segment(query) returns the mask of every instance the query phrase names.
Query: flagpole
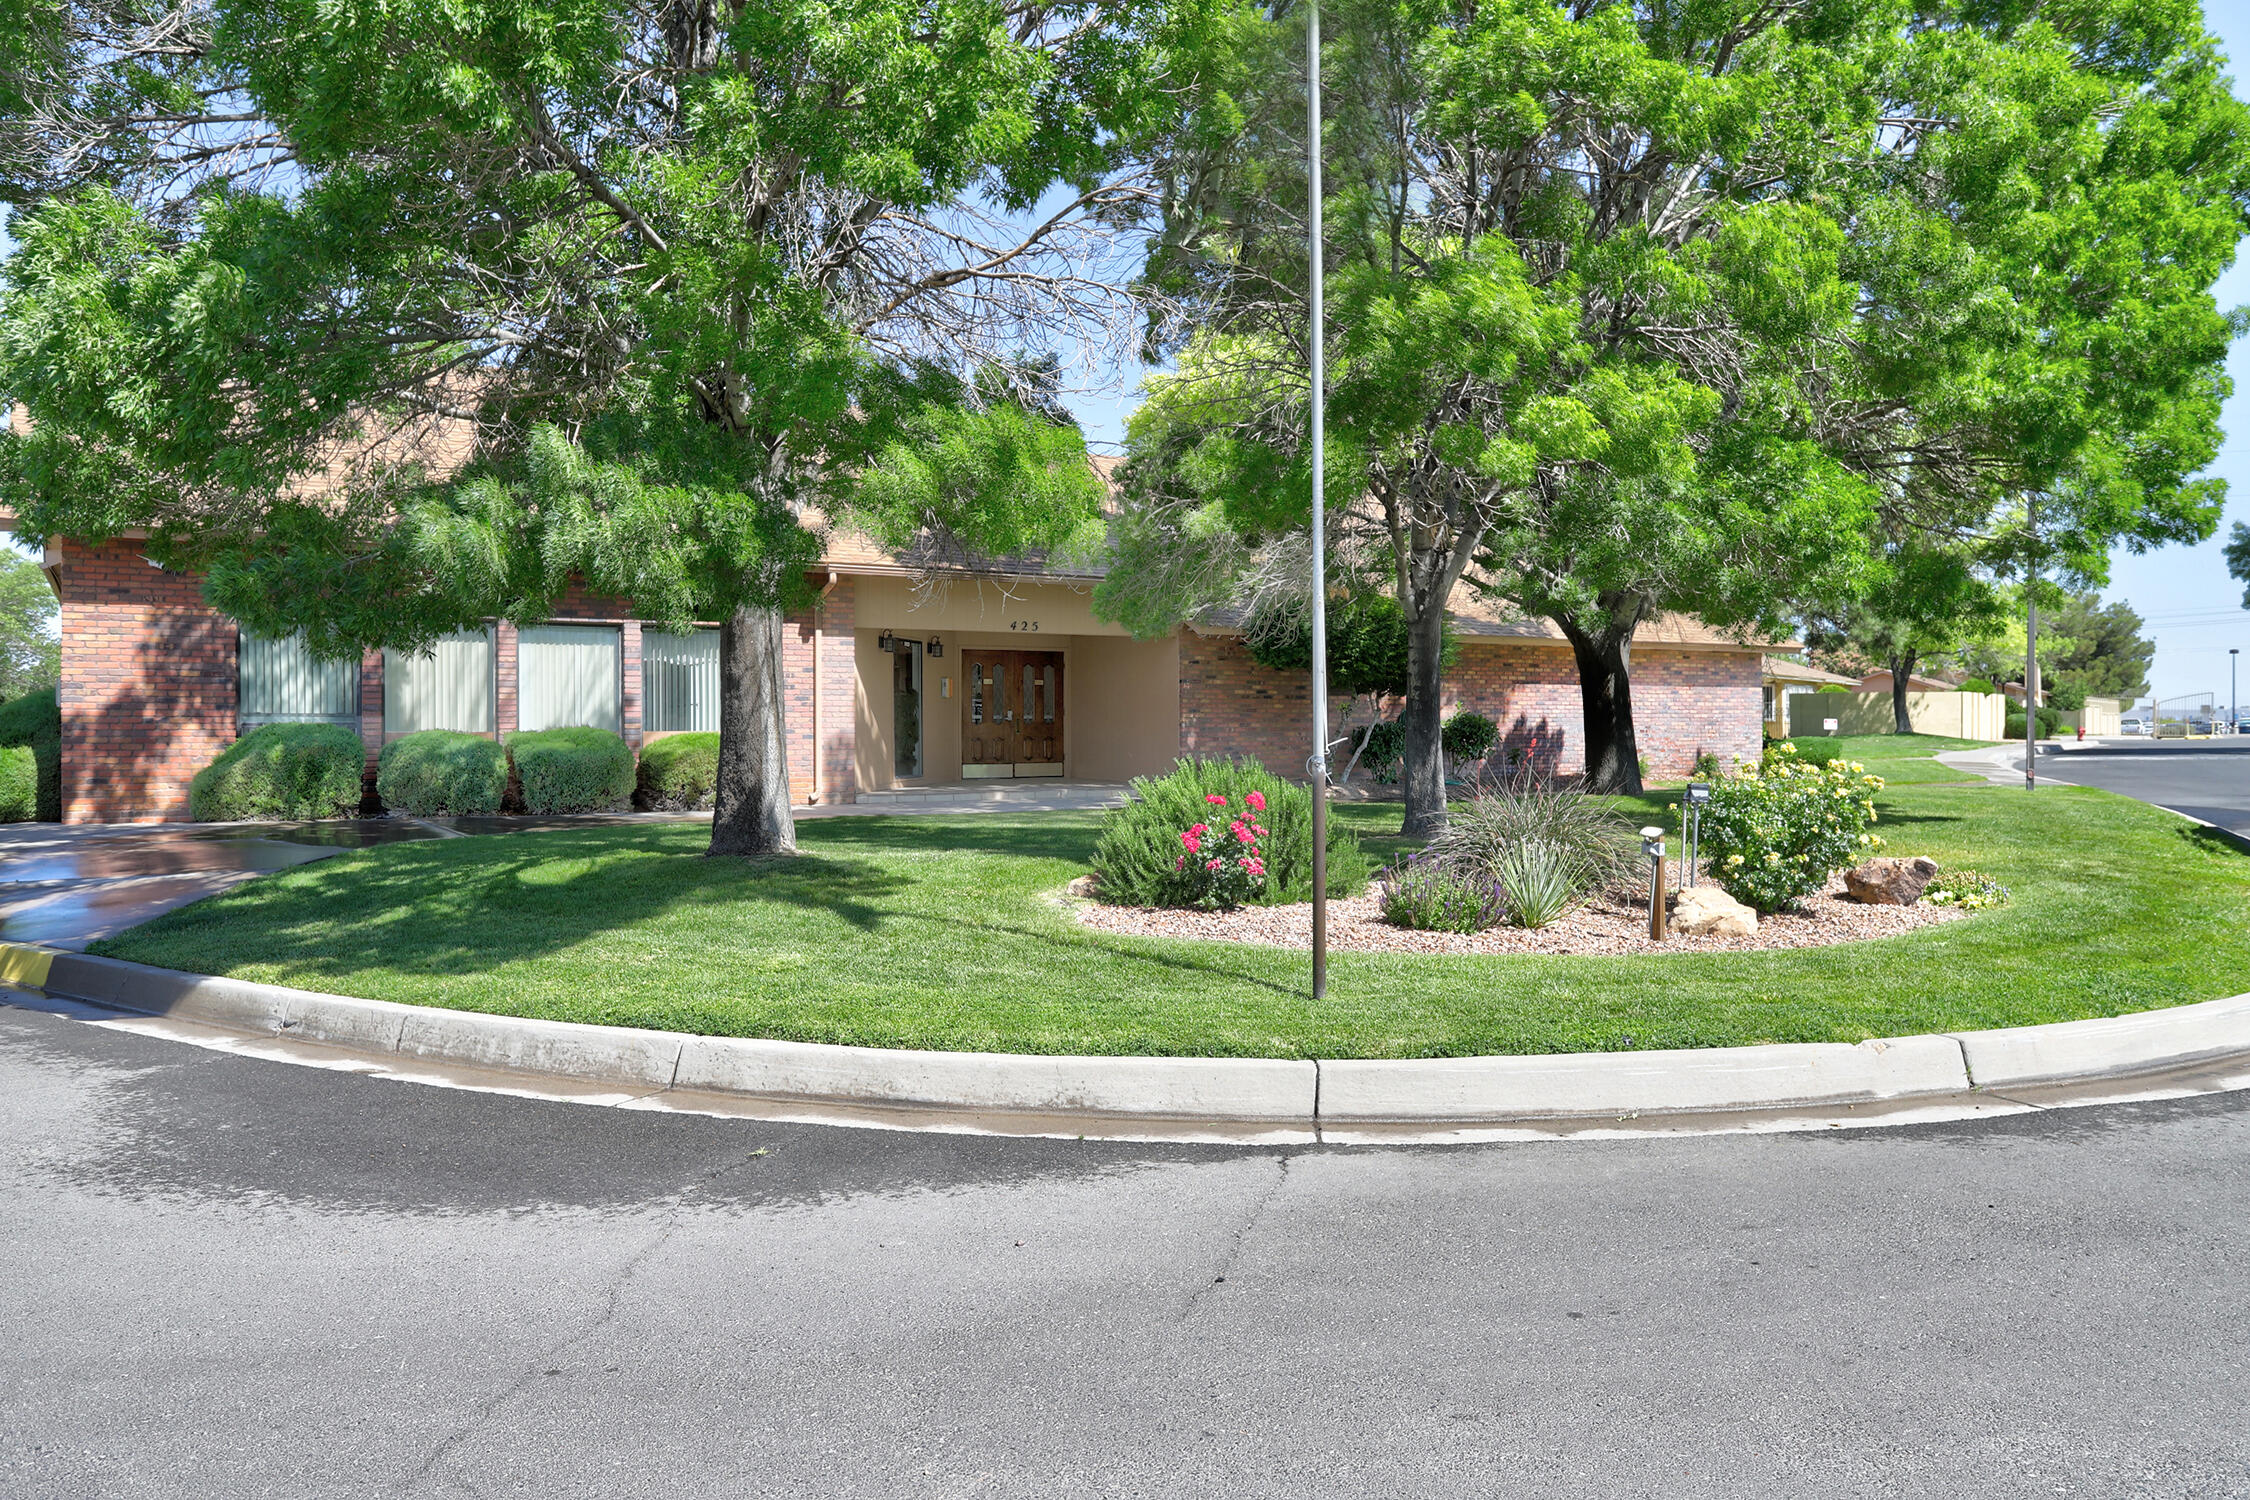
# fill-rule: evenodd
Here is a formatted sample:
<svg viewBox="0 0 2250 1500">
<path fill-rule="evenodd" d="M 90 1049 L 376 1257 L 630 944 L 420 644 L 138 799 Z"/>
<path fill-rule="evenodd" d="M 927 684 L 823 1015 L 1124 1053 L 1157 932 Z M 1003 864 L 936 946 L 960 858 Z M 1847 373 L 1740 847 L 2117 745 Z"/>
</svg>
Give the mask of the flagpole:
<svg viewBox="0 0 2250 1500">
<path fill-rule="evenodd" d="M 1328 715 L 1324 508 L 1324 340 L 1321 140 L 1320 21 L 1318 0 L 1308 5 L 1308 156 L 1310 341 L 1311 615 L 1311 688 L 1314 747 L 1308 766 L 1312 795 L 1312 883 L 1313 887 L 1312 994 L 1317 1001 L 1327 993 L 1327 929 Z"/>
</svg>

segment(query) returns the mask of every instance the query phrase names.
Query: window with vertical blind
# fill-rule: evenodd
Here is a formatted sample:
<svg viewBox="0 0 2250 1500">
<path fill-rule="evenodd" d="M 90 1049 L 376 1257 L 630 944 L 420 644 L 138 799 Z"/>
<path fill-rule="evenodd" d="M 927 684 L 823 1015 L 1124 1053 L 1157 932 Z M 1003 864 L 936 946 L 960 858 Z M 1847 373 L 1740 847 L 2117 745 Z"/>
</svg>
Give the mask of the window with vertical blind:
<svg viewBox="0 0 2250 1500">
<path fill-rule="evenodd" d="M 615 626 L 547 624 L 521 629 L 518 640 L 518 722 L 523 730 L 586 726 L 621 731 L 621 635 Z"/>
<path fill-rule="evenodd" d="M 238 655 L 238 718 L 245 725 L 281 722 L 338 722 L 356 725 L 358 720 L 359 660 L 327 661 L 311 656 L 301 635 L 272 639 L 241 632 Z"/>
<path fill-rule="evenodd" d="M 706 629 L 681 634 L 644 629 L 642 636 L 645 728 L 652 733 L 679 731 L 714 731 L 718 730 L 719 631 Z"/>
<path fill-rule="evenodd" d="M 391 735 L 434 729 L 489 733 L 494 730 L 494 639 L 489 629 L 452 635 L 437 641 L 427 655 L 385 651 L 384 686 L 384 730 Z"/>
</svg>

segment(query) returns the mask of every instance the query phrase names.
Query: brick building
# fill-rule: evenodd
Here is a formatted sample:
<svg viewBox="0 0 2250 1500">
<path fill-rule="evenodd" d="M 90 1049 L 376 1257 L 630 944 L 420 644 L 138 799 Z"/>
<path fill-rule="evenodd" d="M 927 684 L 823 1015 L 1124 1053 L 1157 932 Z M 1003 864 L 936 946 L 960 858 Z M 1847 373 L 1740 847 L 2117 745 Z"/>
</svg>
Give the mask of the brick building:
<svg viewBox="0 0 2250 1500">
<path fill-rule="evenodd" d="M 1088 575 L 952 572 L 940 581 L 843 537 L 814 575 L 819 604 L 790 618 L 785 660 L 792 795 L 801 802 L 855 801 L 861 792 L 980 779 L 1055 776 L 1110 782 L 1166 768 L 1179 754 L 1252 754 L 1286 775 L 1302 771 L 1310 679 L 1257 666 L 1230 628 L 1193 626 L 1144 642 L 1093 616 Z M 630 602 L 572 592 L 547 624 L 520 631 L 503 621 L 443 644 L 431 658 L 372 652 L 355 665 L 312 663 L 293 643 L 256 641 L 203 603 L 199 578 L 155 568 L 131 538 L 95 545 L 61 541 L 45 557 L 61 603 L 64 818 L 73 822 L 185 819 L 189 778 L 246 728 L 279 719 L 341 722 L 357 728 L 372 763 L 387 738 L 433 726 L 494 734 L 578 722 L 612 727 L 636 747 L 664 733 L 715 727 L 716 631 L 666 635 L 638 619 Z M 1638 740 L 1654 775 L 1683 774 L 1701 752 L 1752 759 L 1761 744 L 1763 645 L 1739 643 L 1682 618 L 1655 620 L 1636 637 L 1632 665 Z M 1566 774 L 1582 764 L 1580 702 L 1571 651 L 1549 623 L 1502 619 L 1464 600 L 1454 619 L 1462 643 L 1444 701 L 1494 717 L 1510 755 Z"/>
</svg>

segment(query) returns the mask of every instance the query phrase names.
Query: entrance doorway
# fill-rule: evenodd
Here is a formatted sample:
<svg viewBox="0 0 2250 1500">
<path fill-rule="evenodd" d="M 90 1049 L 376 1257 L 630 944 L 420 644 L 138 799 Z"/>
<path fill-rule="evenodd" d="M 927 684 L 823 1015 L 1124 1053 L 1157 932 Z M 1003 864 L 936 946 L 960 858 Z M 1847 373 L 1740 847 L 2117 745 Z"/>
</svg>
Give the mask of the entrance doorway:
<svg viewBox="0 0 2250 1500">
<path fill-rule="evenodd" d="M 1064 773 L 1063 654 L 1054 652 L 967 649 L 961 654 L 967 689 L 963 697 L 962 773 L 965 780 L 1010 777 L 1061 777 Z"/>
</svg>

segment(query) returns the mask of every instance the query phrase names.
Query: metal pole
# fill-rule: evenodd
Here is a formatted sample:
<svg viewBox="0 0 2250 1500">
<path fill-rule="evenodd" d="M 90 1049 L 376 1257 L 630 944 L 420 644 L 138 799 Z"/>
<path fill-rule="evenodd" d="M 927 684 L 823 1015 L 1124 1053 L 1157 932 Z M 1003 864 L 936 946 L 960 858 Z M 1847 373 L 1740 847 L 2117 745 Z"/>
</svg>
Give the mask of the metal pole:
<svg viewBox="0 0 2250 1500">
<path fill-rule="evenodd" d="M 1327 993 L 1327 869 L 1328 717 L 1324 510 L 1324 380 L 1323 236 L 1321 150 L 1321 44 L 1318 0 L 1308 5 L 1308 218 L 1310 345 L 1311 613 L 1311 688 L 1314 746 L 1308 765 L 1312 793 L 1313 947 L 1312 995 L 1318 1001 Z"/>
<path fill-rule="evenodd" d="M 2039 681 L 2037 650 L 2038 617 L 2035 597 L 2037 566 L 2034 562 L 2026 571 L 2027 625 L 2027 655 L 2025 677 L 2026 728 L 2025 733 L 2025 787 L 2028 792 L 2036 787 L 2036 740 Z M 2036 497 L 2027 497 L 2027 529 L 2036 543 Z"/>
<path fill-rule="evenodd" d="M 2229 725 L 2230 735 L 2238 735 L 2240 731 L 2237 673 L 2239 653 L 2239 648 L 2230 648 L 2230 708 Z"/>
</svg>

